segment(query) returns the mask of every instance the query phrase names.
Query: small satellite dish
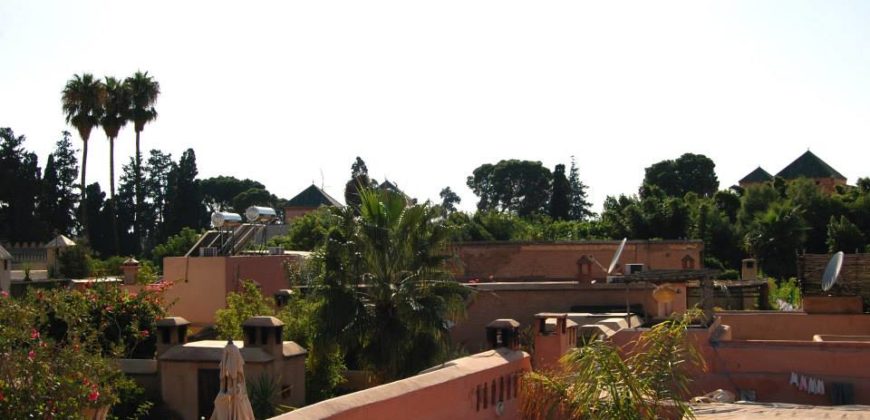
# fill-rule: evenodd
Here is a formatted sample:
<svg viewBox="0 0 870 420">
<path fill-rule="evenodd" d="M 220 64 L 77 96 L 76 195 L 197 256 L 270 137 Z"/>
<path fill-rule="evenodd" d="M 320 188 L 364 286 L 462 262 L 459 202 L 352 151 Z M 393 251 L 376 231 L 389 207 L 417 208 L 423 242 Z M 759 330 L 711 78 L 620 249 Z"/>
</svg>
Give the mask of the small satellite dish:
<svg viewBox="0 0 870 420">
<path fill-rule="evenodd" d="M 627 241 L 627 238 L 624 238 L 621 242 L 616 251 L 612 259 L 606 274 L 610 275 L 615 268 L 620 258 Z"/>
<path fill-rule="evenodd" d="M 821 285 L 823 291 L 829 291 L 836 282 L 840 274 L 844 255 L 842 251 L 836 253 L 829 261 L 822 276 Z"/>
</svg>

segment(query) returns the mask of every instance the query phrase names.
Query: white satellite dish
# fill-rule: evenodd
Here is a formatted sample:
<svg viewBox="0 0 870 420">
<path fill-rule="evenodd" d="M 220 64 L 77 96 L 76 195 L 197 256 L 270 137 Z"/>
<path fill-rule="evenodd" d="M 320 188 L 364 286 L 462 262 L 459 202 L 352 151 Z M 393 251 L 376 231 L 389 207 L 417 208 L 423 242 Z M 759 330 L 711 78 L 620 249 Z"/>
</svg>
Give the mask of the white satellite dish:
<svg viewBox="0 0 870 420">
<path fill-rule="evenodd" d="M 607 272 L 607 276 L 611 274 L 615 268 L 620 258 L 626 244 L 628 238 L 624 238 L 621 242 L 616 251 L 612 259 Z"/>
<path fill-rule="evenodd" d="M 829 261 L 822 276 L 821 284 L 822 290 L 826 292 L 830 290 L 836 282 L 840 274 L 844 256 L 843 251 L 836 253 Z"/>
</svg>

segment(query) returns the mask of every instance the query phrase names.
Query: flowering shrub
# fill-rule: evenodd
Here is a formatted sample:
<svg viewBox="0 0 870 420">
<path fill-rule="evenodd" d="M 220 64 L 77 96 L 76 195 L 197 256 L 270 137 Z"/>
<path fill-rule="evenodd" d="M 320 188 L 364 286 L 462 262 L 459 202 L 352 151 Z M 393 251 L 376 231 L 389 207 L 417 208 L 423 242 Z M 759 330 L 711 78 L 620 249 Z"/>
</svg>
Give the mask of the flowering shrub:
<svg viewBox="0 0 870 420">
<path fill-rule="evenodd" d="M 82 408 L 112 405 L 119 400 L 116 390 L 130 382 L 109 360 L 101 357 L 98 344 L 89 336 L 69 335 L 61 342 L 41 333 L 39 329 L 24 327 L 44 325 L 47 320 L 46 314 L 41 312 L 38 307 L 25 300 L 15 300 L 8 297 L 0 297 L 0 319 L 5 320 L 0 326 L 0 418 L 79 418 Z"/>
<path fill-rule="evenodd" d="M 156 320 L 164 316 L 159 292 L 143 291 L 136 295 L 129 295 L 115 285 L 101 285 L 83 291 L 67 290 L 32 290 L 22 299 L 14 299 L 6 295 L 0 295 L 0 407 L 0 418 L 79 418 L 83 408 L 110 406 L 138 390 L 136 385 L 119 370 L 110 358 L 121 357 L 153 357 L 155 341 L 153 332 Z"/>
<path fill-rule="evenodd" d="M 101 354 L 107 356 L 133 358 L 153 358 L 156 344 L 155 330 L 156 321 L 166 316 L 162 303 L 162 289 L 152 290 L 145 290 L 133 295 L 114 285 L 108 284 L 98 284 L 83 291 L 58 290 L 46 291 L 34 291 L 24 299 L 46 316 L 46 321 L 40 328 L 55 340 L 65 341 L 69 334 L 94 334 Z"/>
</svg>

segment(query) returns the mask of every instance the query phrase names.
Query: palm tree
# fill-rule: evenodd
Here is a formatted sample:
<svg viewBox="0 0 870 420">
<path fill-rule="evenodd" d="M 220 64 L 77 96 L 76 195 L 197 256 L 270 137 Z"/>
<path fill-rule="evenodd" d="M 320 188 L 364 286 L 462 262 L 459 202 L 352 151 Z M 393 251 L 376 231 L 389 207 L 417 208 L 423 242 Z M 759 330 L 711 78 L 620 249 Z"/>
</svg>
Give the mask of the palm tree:
<svg viewBox="0 0 870 420">
<path fill-rule="evenodd" d="M 81 178 L 81 199 L 80 212 L 85 239 L 89 239 L 87 217 L 84 207 L 86 200 L 86 176 L 88 145 L 88 139 L 93 128 L 99 125 L 100 119 L 103 113 L 103 106 L 106 94 L 104 85 L 90 73 L 84 73 L 80 75 L 75 75 L 68 81 L 62 92 L 62 108 L 65 115 L 66 122 L 74 126 L 78 132 L 83 142 Z"/>
<path fill-rule="evenodd" d="M 126 124 L 130 117 L 131 99 L 130 92 L 126 84 L 113 77 L 105 77 L 105 87 L 106 95 L 103 115 L 100 122 L 110 143 L 110 203 L 112 210 L 113 236 L 116 254 L 120 252 L 119 240 L 117 228 L 117 220 L 115 200 L 114 150 L 114 141 L 117 137 L 120 129 Z"/>
<path fill-rule="evenodd" d="M 157 112 L 153 105 L 160 93 L 160 84 L 145 72 L 137 71 L 132 77 L 128 77 L 124 82 L 130 92 L 132 103 L 130 118 L 133 122 L 136 136 L 135 174 L 136 178 L 135 205 L 136 221 L 134 228 L 137 240 L 141 240 L 141 207 L 143 199 L 143 184 L 141 163 L 140 134 L 146 123 L 153 121 L 157 118 Z"/>
<path fill-rule="evenodd" d="M 318 307 L 319 334 L 315 340 L 315 347 L 328 351 L 338 343 L 349 364 L 359 366 L 371 372 L 380 380 L 391 380 L 414 374 L 441 361 L 449 349 L 447 320 L 459 316 L 464 309 L 468 290 L 452 279 L 447 267 L 449 230 L 440 214 L 440 209 L 427 203 L 409 206 L 403 195 L 388 191 L 361 189 L 359 209 L 346 208 L 333 210 L 334 224 L 315 259 L 321 271 L 312 285 L 314 295 L 321 303 Z"/>
<path fill-rule="evenodd" d="M 522 382 L 523 399 L 521 408 L 523 419 L 617 419 L 695 418 L 688 402 L 690 377 L 704 369 L 704 359 L 692 343 L 687 331 L 688 324 L 702 316 L 698 310 L 690 310 L 681 318 L 661 323 L 640 334 L 639 338 L 622 349 L 609 341 L 595 340 L 566 354 L 555 371 L 532 372 L 525 375 Z"/>
</svg>

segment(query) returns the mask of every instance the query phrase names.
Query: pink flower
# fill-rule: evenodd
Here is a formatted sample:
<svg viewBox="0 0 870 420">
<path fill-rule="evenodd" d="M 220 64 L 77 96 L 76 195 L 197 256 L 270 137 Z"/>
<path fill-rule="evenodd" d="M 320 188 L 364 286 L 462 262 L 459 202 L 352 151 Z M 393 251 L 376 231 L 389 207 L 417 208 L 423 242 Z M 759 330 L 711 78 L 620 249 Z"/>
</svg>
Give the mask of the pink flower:
<svg viewBox="0 0 870 420">
<path fill-rule="evenodd" d="M 34 340 L 39 339 L 40 337 L 40 333 L 36 329 L 32 329 L 31 332 L 31 339 Z"/>
<path fill-rule="evenodd" d="M 0 291 L 0 297 L 4 297 L 4 298 L 9 296 L 9 293 L 5 291 Z"/>
<path fill-rule="evenodd" d="M 87 397 L 90 402 L 94 402 L 99 398 L 100 394 L 96 389 L 93 389 L 88 395 L 88 397 Z"/>
<path fill-rule="evenodd" d="M 30 361 L 33 361 L 35 358 L 35 353 L 32 349 L 30 352 L 29 350 L 28 356 L 27 356 Z"/>
<path fill-rule="evenodd" d="M 140 338 L 147 338 L 150 334 L 148 330 L 146 329 L 139 331 Z"/>
</svg>

